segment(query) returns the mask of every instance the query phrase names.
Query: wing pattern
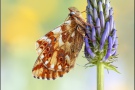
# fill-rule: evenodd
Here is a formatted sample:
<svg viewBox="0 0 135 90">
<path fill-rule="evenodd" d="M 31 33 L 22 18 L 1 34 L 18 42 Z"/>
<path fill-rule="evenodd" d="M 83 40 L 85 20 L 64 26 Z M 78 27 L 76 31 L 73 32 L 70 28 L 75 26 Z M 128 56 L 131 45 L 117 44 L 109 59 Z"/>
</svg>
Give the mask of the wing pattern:
<svg viewBox="0 0 135 90">
<path fill-rule="evenodd" d="M 51 79 L 55 79 L 58 77 L 62 77 L 65 73 L 70 71 L 70 69 L 74 67 L 75 62 L 76 58 L 78 55 L 82 47 L 83 43 L 83 39 L 84 31 L 81 25 L 79 25 L 73 17 L 68 17 L 70 18 L 61 25 L 48 33 L 44 36 L 38 40 L 37 39 L 36 46 L 36 50 L 38 54 L 38 57 L 36 61 L 32 70 L 33 76 L 36 78 L 41 79 L 45 79 L 49 80 Z"/>
</svg>

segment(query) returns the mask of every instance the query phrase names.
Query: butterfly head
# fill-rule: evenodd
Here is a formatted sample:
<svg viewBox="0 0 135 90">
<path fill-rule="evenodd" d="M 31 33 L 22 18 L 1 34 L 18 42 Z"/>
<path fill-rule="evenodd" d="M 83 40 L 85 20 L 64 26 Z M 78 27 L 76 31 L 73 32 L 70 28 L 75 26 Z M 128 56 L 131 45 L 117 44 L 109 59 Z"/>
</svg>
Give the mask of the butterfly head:
<svg viewBox="0 0 135 90">
<path fill-rule="evenodd" d="M 68 8 L 70 12 L 70 14 L 68 15 L 73 16 L 73 15 L 80 16 L 81 15 L 80 11 L 76 8 L 75 7 L 72 7 Z"/>
</svg>

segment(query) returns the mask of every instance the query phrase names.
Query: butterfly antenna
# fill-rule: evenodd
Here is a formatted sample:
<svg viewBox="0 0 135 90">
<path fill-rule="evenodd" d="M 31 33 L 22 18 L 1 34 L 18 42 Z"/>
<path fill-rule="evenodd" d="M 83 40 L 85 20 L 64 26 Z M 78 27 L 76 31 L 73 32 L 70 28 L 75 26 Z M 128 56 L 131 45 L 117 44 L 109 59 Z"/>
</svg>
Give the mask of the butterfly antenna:
<svg viewBox="0 0 135 90">
<path fill-rule="evenodd" d="M 86 12 L 86 10 L 85 10 L 80 13 L 82 13 Z"/>
</svg>

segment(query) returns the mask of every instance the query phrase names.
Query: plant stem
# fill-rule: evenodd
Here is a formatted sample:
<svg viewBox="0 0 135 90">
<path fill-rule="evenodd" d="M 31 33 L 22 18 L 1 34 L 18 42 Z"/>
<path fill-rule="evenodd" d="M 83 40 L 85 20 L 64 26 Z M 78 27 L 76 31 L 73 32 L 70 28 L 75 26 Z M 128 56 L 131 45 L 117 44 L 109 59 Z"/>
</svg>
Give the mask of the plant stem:
<svg viewBox="0 0 135 90">
<path fill-rule="evenodd" d="M 97 66 L 97 90 L 104 90 L 104 66 L 102 62 L 98 61 Z"/>
</svg>

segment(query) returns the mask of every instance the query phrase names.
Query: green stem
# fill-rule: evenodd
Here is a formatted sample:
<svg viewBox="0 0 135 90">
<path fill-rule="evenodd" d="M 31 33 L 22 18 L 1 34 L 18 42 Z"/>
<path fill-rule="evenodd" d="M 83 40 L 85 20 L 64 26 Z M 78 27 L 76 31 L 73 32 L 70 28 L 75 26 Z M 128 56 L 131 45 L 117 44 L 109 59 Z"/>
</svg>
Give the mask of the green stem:
<svg viewBox="0 0 135 90">
<path fill-rule="evenodd" d="M 97 64 L 97 90 L 104 90 L 104 67 L 103 63 L 99 61 Z"/>
</svg>

